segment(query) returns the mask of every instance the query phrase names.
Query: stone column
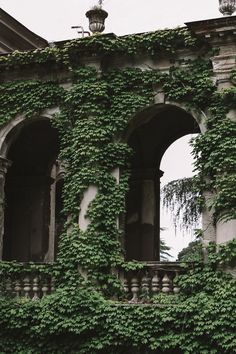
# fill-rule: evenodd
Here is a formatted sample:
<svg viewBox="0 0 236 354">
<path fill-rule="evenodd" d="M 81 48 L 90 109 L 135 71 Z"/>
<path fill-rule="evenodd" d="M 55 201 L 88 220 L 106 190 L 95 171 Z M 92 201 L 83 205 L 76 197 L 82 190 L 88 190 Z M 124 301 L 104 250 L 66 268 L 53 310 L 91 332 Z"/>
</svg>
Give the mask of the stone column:
<svg viewBox="0 0 236 354">
<path fill-rule="evenodd" d="M 214 199 L 214 195 L 213 193 L 209 191 L 204 191 L 203 195 L 205 199 L 206 206 L 204 209 L 202 213 L 202 225 L 203 235 L 204 255 L 205 259 L 207 259 L 207 256 L 206 249 L 210 242 L 216 242 L 216 228 L 214 224 L 214 216 L 213 218 L 214 210 L 210 207 L 213 197 Z"/>
<path fill-rule="evenodd" d="M 154 260 L 155 248 L 155 230 L 156 208 L 155 183 L 153 179 L 143 179 L 142 182 L 142 191 L 141 214 L 141 228 L 142 232 L 141 239 L 141 250 L 142 260 Z"/>
<path fill-rule="evenodd" d="M 98 190 L 97 186 L 93 185 L 91 185 L 84 193 L 83 198 L 80 205 L 80 211 L 78 221 L 79 228 L 83 231 L 86 231 L 90 223 L 90 219 L 88 218 L 87 213 L 90 203 L 94 200 L 98 192 Z"/>
<path fill-rule="evenodd" d="M 214 80 L 217 86 L 218 92 L 233 86 L 232 77 L 232 71 L 236 69 L 236 16 L 228 17 L 229 16 L 212 19 L 187 23 L 188 28 L 198 37 L 202 39 L 208 43 L 212 49 L 216 49 L 217 55 L 211 58 L 212 64 L 213 66 Z M 224 243 L 236 237 L 236 220 L 230 220 L 225 222 L 218 222 L 216 226 L 216 232 L 215 241 L 218 243 Z M 211 224 L 211 211 L 207 210 L 203 214 L 203 219 L 204 237 L 206 241 L 210 241 L 214 239 L 214 230 Z M 233 120 L 236 121 L 236 116 L 235 112 L 229 112 L 228 117 Z M 209 201 L 210 196 L 208 193 L 207 200 Z"/>
<path fill-rule="evenodd" d="M 132 171 L 132 175 L 130 183 L 130 189 L 126 206 L 126 248 L 127 258 L 142 261 L 149 261 L 158 260 L 159 254 L 159 197 L 158 190 L 159 180 L 157 170 L 144 168 L 145 169 L 135 169 Z"/>
<path fill-rule="evenodd" d="M 236 69 L 236 50 L 235 45 L 230 46 L 221 48 L 221 55 L 212 58 L 213 68 L 214 73 L 218 87 L 218 92 L 228 88 L 232 87 L 234 83 L 233 83 L 231 79 L 232 71 Z M 236 238 L 236 219 L 231 220 L 223 221 L 218 221 L 216 227 L 216 243 L 219 244 L 224 243 Z M 233 109 L 228 112 L 227 118 L 235 122 L 236 124 L 236 110 Z"/>
<path fill-rule="evenodd" d="M 0 157 L 0 260 L 2 259 L 3 245 L 4 225 L 4 213 L 5 193 L 5 189 L 4 191 L 5 183 L 5 178 L 7 171 L 8 167 L 10 167 L 11 163 L 10 161 L 2 157 Z"/>
<path fill-rule="evenodd" d="M 155 230 L 157 236 L 156 239 L 155 250 L 156 248 L 155 259 L 156 260 L 160 261 L 160 250 L 161 230 L 161 226 L 162 228 L 160 216 L 161 212 L 161 177 L 162 177 L 164 173 L 162 170 L 158 170 L 155 177 L 155 185 L 156 205 L 156 211 Z"/>
<path fill-rule="evenodd" d="M 131 260 L 140 260 L 141 258 L 141 220 L 140 222 L 141 216 L 141 189 L 141 184 L 140 180 L 136 178 L 136 174 L 133 169 L 129 183 L 129 190 L 126 197 L 126 203 L 125 208 L 126 206 L 125 221 L 125 230 L 124 245 L 126 260 L 130 261 Z"/>
<path fill-rule="evenodd" d="M 48 251 L 45 257 L 45 261 L 48 262 L 53 262 L 55 257 L 55 220 L 56 200 L 56 186 L 57 168 L 55 164 L 54 163 L 51 173 L 51 178 L 53 179 L 53 183 L 51 184 L 50 193 L 50 215 L 49 234 L 49 240 Z"/>
</svg>

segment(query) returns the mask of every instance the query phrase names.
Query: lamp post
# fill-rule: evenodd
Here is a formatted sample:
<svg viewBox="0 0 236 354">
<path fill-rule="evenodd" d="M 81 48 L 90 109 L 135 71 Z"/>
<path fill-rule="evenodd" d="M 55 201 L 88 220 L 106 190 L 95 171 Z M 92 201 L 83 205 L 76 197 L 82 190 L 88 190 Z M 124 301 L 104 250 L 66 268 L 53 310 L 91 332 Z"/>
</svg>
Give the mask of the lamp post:
<svg viewBox="0 0 236 354">
<path fill-rule="evenodd" d="M 219 11 L 225 16 L 230 16 L 235 12 L 236 8 L 236 0 L 219 0 Z"/>
</svg>

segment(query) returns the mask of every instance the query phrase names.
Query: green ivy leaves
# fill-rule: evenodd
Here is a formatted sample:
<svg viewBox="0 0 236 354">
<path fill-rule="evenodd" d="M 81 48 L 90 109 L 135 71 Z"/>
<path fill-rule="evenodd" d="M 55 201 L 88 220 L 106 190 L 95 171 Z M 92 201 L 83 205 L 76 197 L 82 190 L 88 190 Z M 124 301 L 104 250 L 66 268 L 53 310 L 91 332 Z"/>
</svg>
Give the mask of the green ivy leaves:
<svg viewBox="0 0 236 354">
<path fill-rule="evenodd" d="M 157 70 L 128 68 L 97 73 L 95 69 L 80 66 L 77 61 L 86 52 L 104 56 L 121 54 L 133 56 L 139 52 L 154 56 L 161 50 L 171 56 L 180 48 L 197 49 L 197 42 L 185 28 L 117 38 L 107 35 L 67 42 L 62 48 L 50 48 L 24 53 L 17 52 L 0 58 L 0 70 L 30 65 L 47 63 L 47 68 L 58 66 L 70 69 L 74 84 L 67 92 L 56 82 L 33 80 L 9 82 L 0 86 L 1 126 L 20 113 L 29 118 L 47 108 L 59 105 L 60 113 L 54 116 L 53 123 L 60 132 L 61 148 L 60 157 L 67 166 L 63 196 L 65 213 L 71 217 L 70 232 L 64 232 L 60 239 L 60 248 L 56 264 L 41 268 L 33 264 L 26 270 L 19 264 L 1 263 L 0 275 L 16 275 L 23 271 L 53 272 L 57 279 L 57 292 L 39 302 L 17 302 L 0 296 L 0 352 L 5 353 L 85 353 L 118 354 L 143 352 L 152 353 L 221 353 L 230 354 L 236 351 L 235 334 L 235 282 L 228 276 L 216 271 L 218 265 L 235 265 L 235 241 L 224 247 L 216 254 L 214 245 L 210 245 L 209 262 L 205 265 L 201 263 L 179 279 L 184 293 L 174 298 L 157 296 L 155 305 L 128 306 L 117 302 L 104 300 L 104 295 L 109 298 L 120 295 L 120 285 L 112 271 L 113 267 L 124 266 L 120 232 L 117 227 L 117 219 L 124 210 L 129 176 L 128 168 L 132 151 L 123 139 L 124 133 L 135 114 L 153 104 L 154 86 L 161 85 L 168 100 L 188 103 L 190 107 L 210 112 L 207 123 L 208 130 L 194 141 L 195 168 L 199 171 L 199 180 L 194 186 L 198 194 L 207 188 L 217 191 L 214 206 L 216 219 L 223 214 L 228 218 L 236 217 L 235 184 L 236 130 L 235 123 L 226 117 L 228 110 L 235 107 L 235 87 L 218 94 L 212 80 L 212 69 L 209 60 L 185 61 L 184 65 L 171 68 L 169 73 L 162 73 Z M 85 192 L 91 184 L 97 187 L 98 193 L 86 212 L 91 222 L 84 233 L 78 227 L 79 206 Z M 117 167 L 121 167 L 123 172 L 118 183 L 112 173 Z M 78 264 L 87 271 L 88 281 L 84 280 L 77 270 Z M 133 263 L 125 266 L 131 269 L 138 266 Z M 204 180 L 206 176 L 212 179 L 208 185 Z"/>
<path fill-rule="evenodd" d="M 53 106 L 57 106 L 63 101 L 64 95 L 64 90 L 59 86 L 55 83 L 51 82 L 42 82 L 35 80 L 27 80 L 23 81 L 19 81 L 11 82 L 4 84 L 0 84 L 0 105 L 1 109 L 0 114 L 0 125 L 5 123 L 14 117 L 18 114 L 23 114 L 27 117 L 30 117 L 40 112 L 44 109 L 49 108 Z"/>
</svg>

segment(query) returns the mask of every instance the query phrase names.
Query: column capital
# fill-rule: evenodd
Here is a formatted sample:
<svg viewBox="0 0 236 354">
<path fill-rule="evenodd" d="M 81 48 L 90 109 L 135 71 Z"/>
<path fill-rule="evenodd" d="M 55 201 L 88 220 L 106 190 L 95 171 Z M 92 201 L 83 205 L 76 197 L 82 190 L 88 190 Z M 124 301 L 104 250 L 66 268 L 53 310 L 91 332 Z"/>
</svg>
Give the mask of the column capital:
<svg viewBox="0 0 236 354">
<path fill-rule="evenodd" d="M 163 173 L 163 171 L 162 171 L 157 168 L 158 169 L 150 168 L 135 168 L 131 170 L 131 176 L 132 180 L 153 180 L 162 177 Z"/>
<path fill-rule="evenodd" d="M 236 69 L 236 54 L 235 52 L 233 53 L 228 53 L 223 55 L 219 55 L 211 58 L 212 63 L 213 67 L 213 70 L 216 81 L 220 89 L 223 88 L 227 88 L 231 86 L 233 84 L 231 80 L 232 71 Z"/>
</svg>

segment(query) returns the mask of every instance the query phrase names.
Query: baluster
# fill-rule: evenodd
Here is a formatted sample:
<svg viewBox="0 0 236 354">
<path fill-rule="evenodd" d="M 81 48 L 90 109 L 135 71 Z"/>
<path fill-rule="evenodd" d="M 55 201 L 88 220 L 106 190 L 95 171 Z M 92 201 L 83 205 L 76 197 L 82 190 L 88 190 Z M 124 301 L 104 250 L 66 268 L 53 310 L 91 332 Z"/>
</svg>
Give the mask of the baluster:
<svg viewBox="0 0 236 354">
<path fill-rule="evenodd" d="M 33 296 L 32 300 L 39 300 L 39 277 L 36 275 L 33 279 L 33 284 L 32 288 L 33 292 Z"/>
<path fill-rule="evenodd" d="M 160 291 L 160 279 L 158 271 L 155 271 L 154 275 L 152 279 L 152 285 L 151 283 L 152 288 L 152 292 L 154 296 L 155 295 L 159 293 Z"/>
<path fill-rule="evenodd" d="M 179 274 L 179 273 L 177 270 L 175 273 L 175 276 L 173 280 L 173 290 L 174 294 L 178 294 L 180 291 L 180 289 L 177 283 L 178 278 Z"/>
<path fill-rule="evenodd" d="M 1 277 L 0 282 L 0 294 L 3 294 L 5 289 L 4 285 L 4 281 Z"/>
<path fill-rule="evenodd" d="M 5 288 L 7 293 L 12 293 L 12 289 L 13 291 L 12 286 L 12 280 L 9 278 L 7 278 Z"/>
<path fill-rule="evenodd" d="M 15 285 L 14 290 L 17 298 L 19 298 L 21 295 L 22 288 L 21 285 L 21 281 L 22 280 L 18 279 L 15 281 Z"/>
<path fill-rule="evenodd" d="M 53 276 L 51 279 L 51 292 L 52 294 L 55 290 L 55 279 Z"/>
<path fill-rule="evenodd" d="M 146 277 L 146 273 L 142 278 L 141 282 L 141 286 L 142 294 L 144 297 L 145 298 L 147 298 L 149 295 L 149 280 L 147 276 Z"/>
<path fill-rule="evenodd" d="M 131 291 L 133 296 L 131 300 L 130 299 L 130 303 L 137 303 L 139 299 L 138 297 L 139 289 L 139 282 L 137 278 L 135 277 L 131 279 Z"/>
<path fill-rule="evenodd" d="M 171 285 L 170 287 L 171 282 L 169 277 L 167 273 L 165 273 L 164 277 L 162 279 L 162 292 L 168 294 L 171 290 Z"/>
<path fill-rule="evenodd" d="M 125 293 L 125 294 L 129 294 L 130 290 L 129 289 L 129 283 L 127 279 L 125 278 L 124 277 L 123 285 L 123 289 Z"/>
<path fill-rule="evenodd" d="M 23 287 L 24 297 L 26 298 L 30 298 L 31 285 L 29 276 L 26 276 L 23 280 Z"/>
<path fill-rule="evenodd" d="M 48 280 L 46 277 L 43 282 L 42 290 L 43 296 L 42 294 L 43 297 L 47 295 L 49 291 Z"/>
</svg>

